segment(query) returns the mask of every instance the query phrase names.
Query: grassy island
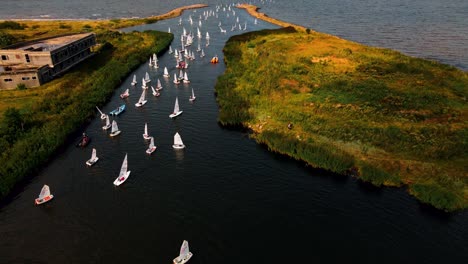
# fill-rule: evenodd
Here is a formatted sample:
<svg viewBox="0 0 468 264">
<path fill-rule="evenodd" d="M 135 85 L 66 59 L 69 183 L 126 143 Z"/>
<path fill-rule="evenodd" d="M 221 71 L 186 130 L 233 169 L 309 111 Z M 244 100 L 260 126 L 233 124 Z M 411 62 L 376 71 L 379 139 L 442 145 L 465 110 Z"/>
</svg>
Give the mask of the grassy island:
<svg viewBox="0 0 468 264">
<path fill-rule="evenodd" d="M 65 20 L 43 21 L 0 21 L 0 48 L 18 42 L 70 33 L 93 32 L 97 34 L 98 45 L 96 55 L 71 69 L 67 74 L 44 85 L 36 88 L 0 91 L 0 148 L 2 152 L 0 156 L 0 198 L 6 196 L 19 180 L 36 172 L 38 168 L 47 162 L 56 150 L 66 142 L 68 137 L 95 115 L 95 106 L 102 106 L 110 97 L 115 89 L 130 72 L 146 61 L 150 54 L 157 53 L 167 49 L 173 39 L 173 35 L 168 33 L 152 31 L 123 33 L 116 29 L 147 23 L 153 23 L 159 20 L 179 16 L 183 10 L 203 7 L 207 5 L 192 5 L 175 9 L 163 15 L 139 19 L 85 20 L 75 21 Z"/>
<path fill-rule="evenodd" d="M 467 141 L 468 137 L 467 122 L 468 106 L 466 102 L 468 82 L 468 74 L 454 67 L 431 61 L 410 57 L 392 50 L 370 47 L 325 34 L 293 27 L 287 27 L 276 30 L 264 30 L 231 37 L 224 48 L 227 70 L 218 80 L 216 87 L 217 99 L 220 109 L 219 122 L 224 125 L 241 125 L 250 129 L 255 140 L 265 145 L 271 150 L 302 160 L 315 167 L 322 168 L 338 173 L 352 175 L 378 186 L 406 186 L 409 192 L 420 200 L 442 210 L 451 211 L 468 207 Z"/>
</svg>

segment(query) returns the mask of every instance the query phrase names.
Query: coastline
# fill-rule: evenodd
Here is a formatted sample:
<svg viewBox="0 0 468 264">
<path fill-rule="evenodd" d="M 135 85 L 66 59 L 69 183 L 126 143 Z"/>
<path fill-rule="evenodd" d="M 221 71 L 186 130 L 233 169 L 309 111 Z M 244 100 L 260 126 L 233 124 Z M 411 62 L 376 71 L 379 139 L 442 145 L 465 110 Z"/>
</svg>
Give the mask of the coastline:
<svg viewBox="0 0 468 264">
<path fill-rule="evenodd" d="M 237 8 L 244 9 L 252 16 L 260 19 L 273 24 L 283 27 L 292 27 L 296 29 L 296 30 L 305 31 L 307 30 L 307 28 L 299 25 L 287 22 L 274 18 L 270 17 L 264 13 L 262 13 L 258 11 L 260 8 L 254 5 L 248 4 L 241 4 L 236 6 Z"/>
</svg>

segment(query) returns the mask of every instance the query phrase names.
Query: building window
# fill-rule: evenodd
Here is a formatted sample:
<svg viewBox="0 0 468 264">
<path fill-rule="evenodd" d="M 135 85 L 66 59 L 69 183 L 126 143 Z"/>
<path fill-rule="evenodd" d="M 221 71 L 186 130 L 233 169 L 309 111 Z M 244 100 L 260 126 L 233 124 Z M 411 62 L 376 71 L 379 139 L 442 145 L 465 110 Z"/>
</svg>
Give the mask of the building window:
<svg viewBox="0 0 468 264">
<path fill-rule="evenodd" d="M 30 59 L 28 54 L 25 54 L 26 62 L 29 63 L 30 63 Z"/>
<path fill-rule="evenodd" d="M 10 79 L 4 79 L 4 82 L 12 82 L 13 80 L 9 78 Z"/>
<path fill-rule="evenodd" d="M 22 80 L 29 80 L 31 78 L 29 77 L 22 77 Z"/>
<path fill-rule="evenodd" d="M 35 76 L 32 77 L 33 81 L 34 80 L 38 78 Z"/>
<path fill-rule="evenodd" d="M 6 55 L 1 55 L 1 59 L 4 60 L 8 60 L 8 56 Z"/>
</svg>

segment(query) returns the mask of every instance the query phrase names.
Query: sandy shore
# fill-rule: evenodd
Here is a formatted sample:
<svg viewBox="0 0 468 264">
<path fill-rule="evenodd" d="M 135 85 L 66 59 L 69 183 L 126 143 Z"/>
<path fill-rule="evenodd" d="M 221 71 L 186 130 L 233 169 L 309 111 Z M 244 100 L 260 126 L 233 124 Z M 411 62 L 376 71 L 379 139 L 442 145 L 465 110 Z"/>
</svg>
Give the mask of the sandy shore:
<svg viewBox="0 0 468 264">
<path fill-rule="evenodd" d="M 301 30 L 305 31 L 306 29 L 305 27 L 298 25 L 286 22 L 273 18 L 272 18 L 265 14 L 257 11 L 260 9 L 257 6 L 248 4 L 242 4 L 237 6 L 239 8 L 245 9 L 249 14 L 256 18 L 261 19 L 270 23 L 278 25 L 282 27 L 288 27 L 292 26 L 293 27 L 297 29 L 295 30 Z"/>
<path fill-rule="evenodd" d="M 146 17 L 150 19 L 155 19 L 160 20 L 172 18 L 180 16 L 184 10 L 194 9 L 208 7 L 208 5 L 204 4 L 193 4 L 195 5 L 190 5 L 177 8 L 170 11 L 164 14 L 161 15 Z"/>
</svg>

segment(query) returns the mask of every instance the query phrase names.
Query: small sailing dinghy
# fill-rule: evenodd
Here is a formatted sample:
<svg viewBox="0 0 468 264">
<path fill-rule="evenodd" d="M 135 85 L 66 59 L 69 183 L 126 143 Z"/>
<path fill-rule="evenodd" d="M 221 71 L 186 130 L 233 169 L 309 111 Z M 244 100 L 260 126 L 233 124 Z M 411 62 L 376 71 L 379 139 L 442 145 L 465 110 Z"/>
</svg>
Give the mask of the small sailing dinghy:
<svg viewBox="0 0 468 264">
<path fill-rule="evenodd" d="M 143 138 L 146 140 L 149 140 L 151 137 L 148 132 L 147 123 L 145 123 Z"/>
<path fill-rule="evenodd" d="M 118 128 L 117 122 L 114 120 L 113 119 L 112 126 L 112 127 L 110 135 L 112 137 L 114 137 L 120 134 L 121 132 Z"/>
<path fill-rule="evenodd" d="M 145 95 L 146 91 L 144 90 L 143 90 L 138 102 L 136 103 L 135 104 L 136 107 L 140 107 L 144 105 L 145 103 L 146 105 L 147 100 L 145 100 Z"/>
<path fill-rule="evenodd" d="M 180 133 L 176 133 L 174 136 L 174 141 L 173 148 L 176 149 L 184 149 L 185 147 L 185 145 L 184 145 L 180 135 L 178 134 Z"/>
<path fill-rule="evenodd" d="M 124 93 L 120 94 L 120 98 L 124 99 L 128 97 L 129 97 L 129 89 L 126 89 Z"/>
<path fill-rule="evenodd" d="M 167 67 L 164 67 L 164 70 L 163 77 L 167 77 L 166 78 L 170 77 L 170 76 L 168 72 Z"/>
<path fill-rule="evenodd" d="M 159 91 L 163 89 L 162 85 L 158 77 L 157 83 L 156 90 Z"/>
<path fill-rule="evenodd" d="M 86 147 L 89 143 L 91 139 L 86 133 L 83 133 L 81 138 L 76 145 L 78 147 Z"/>
<path fill-rule="evenodd" d="M 96 154 L 96 149 L 94 148 L 93 147 L 92 154 L 91 158 L 87 161 L 86 160 L 86 165 L 91 166 L 95 164 L 99 159 Z"/>
<path fill-rule="evenodd" d="M 180 82 L 177 77 L 176 73 L 174 73 L 174 78 L 173 83 L 176 84 L 180 84 Z"/>
<path fill-rule="evenodd" d="M 35 204 L 37 205 L 42 204 L 51 200 L 54 196 L 50 193 L 50 189 L 48 185 L 44 185 L 42 188 L 38 198 L 35 199 Z"/>
<path fill-rule="evenodd" d="M 118 108 L 114 110 L 109 113 L 111 115 L 117 116 L 118 115 L 124 111 L 125 111 L 126 107 L 126 105 L 124 104 L 118 107 Z"/>
<path fill-rule="evenodd" d="M 147 89 L 148 88 L 147 83 L 143 77 L 142 79 L 142 89 Z"/>
<path fill-rule="evenodd" d="M 151 80 L 148 72 L 145 73 L 144 82 L 147 83 L 151 82 Z"/>
<path fill-rule="evenodd" d="M 169 48 L 169 52 L 167 53 L 172 54 L 173 52 L 172 46 L 171 45 Z"/>
<path fill-rule="evenodd" d="M 173 118 L 178 116 L 179 115 L 183 113 L 181 112 L 184 112 L 179 109 L 178 98 L 176 97 L 174 109 L 173 113 L 168 116 L 171 118 Z"/>
<path fill-rule="evenodd" d="M 190 96 L 189 101 L 193 102 L 196 98 L 196 96 L 195 96 L 193 88 L 192 89 L 192 95 Z"/>
<path fill-rule="evenodd" d="M 190 83 L 190 79 L 189 81 L 187 73 L 186 71 L 184 74 L 183 81 L 183 83 Z"/>
<path fill-rule="evenodd" d="M 146 153 L 150 155 L 155 151 L 157 147 L 154 144 L 154 137 L 151 137 L 150 139 L 150 143 L 148 149 L 147 148 Z"/>
<path fill-rule="evenodd" d="M 100 114 L 101 119 L 104 120 L 106 118 L 106 114 L 104 114 L 96 105 L 96 107 Z"/>
<path fill-rule="evenodd" d="M 104 130 L 108 130 L 111 126 L 110 120 L 108 114 L 106 117 L 106 125 L 101 128 Z"/>
<path fill-rule="evenodd" d="M 160 94 L 157 90 L 155 90 L 153 86 L 151 86 L 153 96 L 157 97 L 161 95 Z"/>
<path fill-rule="evenodd" d="M 205 54 L 203 49 L 202 48 L 200 56 L 201 58 L 205 57 Z"/>
<path fill-rule="evenodd" d="M 176 257 L 173 261 L 174 264 L 183 264 L 188 262 L 193 255 L 189 250 L 189 248 L 188 241 L 184 240 L 180 249 L 180 253 L 178 257 Z"/>
<path fill-rule="evenodd" d="M 131 83 L 132 86 L 135 86 L 137 84 L 136 75 L 135 76 L 134 74 L 133 79 Z"/>
<path fill-rule="evenodd" d="M 128 167 L 127 154 L 126 154 L 118 177 L 117 177 L 113 183 L 115 186 L 119 186 L 120 185 L 127 180 L 131 172 L 132 171 L 128 171 Z"/>
</svg>

